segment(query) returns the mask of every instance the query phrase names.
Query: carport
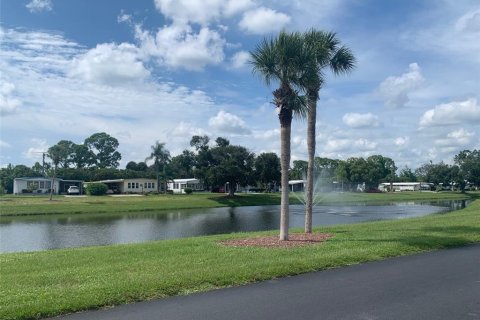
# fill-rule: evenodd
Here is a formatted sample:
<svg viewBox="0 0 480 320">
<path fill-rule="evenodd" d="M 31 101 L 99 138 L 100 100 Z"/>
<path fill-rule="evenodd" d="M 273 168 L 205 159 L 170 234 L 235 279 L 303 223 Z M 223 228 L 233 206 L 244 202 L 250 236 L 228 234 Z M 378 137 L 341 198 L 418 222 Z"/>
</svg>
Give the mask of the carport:
<svg viewBox="0 0 480 320">
<path fill-rule="evenodd" d="M 65 180 L 61 179 L 60 181 L 59 179 L 59 194 L 66 194 L 69 187 L 72 186 L 76 186 L 79 188 L 80 192 L 80 194 L 83 194 L 83 181 L 79 180 Z"/>
</svg>

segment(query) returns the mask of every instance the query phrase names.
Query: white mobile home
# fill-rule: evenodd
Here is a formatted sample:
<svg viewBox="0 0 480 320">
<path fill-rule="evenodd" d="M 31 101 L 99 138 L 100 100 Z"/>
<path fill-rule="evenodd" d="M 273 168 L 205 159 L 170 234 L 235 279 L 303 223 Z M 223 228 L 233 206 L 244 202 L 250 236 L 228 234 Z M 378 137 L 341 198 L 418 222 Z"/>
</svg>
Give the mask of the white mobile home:
<svg viewBox="0 0 480 320">
<path fill-rule="evenodd" d="M 427 189 L 425 185 L 429 186 L 428 184 L 424 184 L 419 182 L 394 182 L 393 184 L 392 182 L 393 191 L 414 191 L 429 190 L 429 188 Z M 387 182 L 383 183 L 381 183 L 377 188 L 381 191 L 389 191 L 391 183 Z"/>
<path fill-rule="evenodd" d="M 129 193 L 139 193 L 139 194 L 157 191 L 157 179 L 137 178 L 132 179 L 115 179 L 103 180 L 91 182 L 87 182 L 84 184 L 95 183 L 105 183 L 108 187 L 108 193 L 122 194 Z M 159 188 L 162 188 L 161 183 Z"/>
<path fill-rule="evenodd" d="M 48 194 L 52 188 L 52 179 L 43 177 L 24 177 L 20 178 L 15 178 L 13 188 L 13 194 Z M 80 193 L 84 193 L 82 191 L 83 181 L 77 180 L 66 180 L 59 178 L 55 178 L 53 181 L 53 194 L 66 194 L 69 187 L 71 186 L 75 186 L 79 187 Z"/>
<path fill-rule="evenodd" d="M 173 191 L 173 193 L 185 193 L 185 189 L 189 188 L 193 191 L 203 191 L 204 187 L 202 183 L 201 183 L 199 179 L 191 178 L 187 179 L 174 179 L 167 183 L 167 189 Z"/>
</svg>

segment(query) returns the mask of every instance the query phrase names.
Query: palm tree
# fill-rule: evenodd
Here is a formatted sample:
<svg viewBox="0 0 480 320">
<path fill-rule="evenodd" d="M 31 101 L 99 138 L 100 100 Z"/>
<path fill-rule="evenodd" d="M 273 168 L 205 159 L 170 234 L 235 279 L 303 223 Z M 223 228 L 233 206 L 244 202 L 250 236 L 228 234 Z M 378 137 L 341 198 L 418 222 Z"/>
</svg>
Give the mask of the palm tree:
<svg viewBox="0 0 480 320">
<path fill-rule="evenodd" d="M 312 29 L 304 34 L 305 43 L 307 50 L 312 51 L 310 55 L 314 60 L 310 62 L 311 68 L 302 80 L 302 85 L 305 89 L 307 97 L 308 108 L 307 127 L 307 138 L 308 160 L 306 189 L 305 218 L 305 233 L 312 233 L 312 216 L 314 180 L 314 166 L 316 127 L 316 115 L 317 101 L 319 98 L 319 92 L 324 82 L 324 78 L 323 69 L 328 68 L 336 75 L 350 72 L 355 67 L 355 58 L 350 50 L 344 46 L 340 46 L 340 42 L 335 33 L 329 32 L 319 31 Z"/>
<path fill-rule="evenodd" d="M 282 187 L 281 202 L 280 240 L 288 240 L 289 212 L 289 202 L 288 171 L 290 163 L 290 155 L 291 123 L 294 114 L 300 116 L 306 116 L 306 106 L 305 99 L 298 94 L 299 82 L 305 72 L 307 66 L 307 62 L 313 60 L 307 57 L 308 53 L 304 44 L 304 39 L 300 33 L 288 33 L 283 31 L 275 38 L 269 39 L 265 39 L 258 45 L 254 51 L 250 52 L 250 62 L 252 65 L 253 73 L 260 76 L 264 82 L 269 85 L 273 82 L 279 83 L 279 88 L 273 91 L 273 102 L 277 110 L 280 123 L 281 153 L 281 183 Z"/>
<path fill-rule="evenodd" d="M 151 153 L 145 160 L 146 162 L 150 160 L 154 160 L 154 164 L 156 172 L 157 182 L 157 191 L 160 192 L 160 169 L 163 168 L 163 172 L 165 184 L 165 194 L 167 190 L 165 175 L 165 170 L 166 166 L 170 161 L 171 158 L 170 153 L 165 147 L 165 143 L 161 143 L 158 141 L 156 141 L 155 145 L 151 146 Z"/>
</svg>

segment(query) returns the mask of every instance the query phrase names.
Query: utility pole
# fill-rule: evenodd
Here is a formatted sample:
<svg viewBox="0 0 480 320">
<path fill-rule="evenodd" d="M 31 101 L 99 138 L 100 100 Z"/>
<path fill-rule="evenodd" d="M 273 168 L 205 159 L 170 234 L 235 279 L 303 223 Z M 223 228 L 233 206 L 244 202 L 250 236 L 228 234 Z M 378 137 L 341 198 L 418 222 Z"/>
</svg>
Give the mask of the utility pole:
<svg viewBox="0 0 480 320">
<path fill-rule="evenodd" d="M 45 158 L 46 160 L 47 151 L 36 151 L 32 153 L 41 154 L 42 154 L 42 171 L 43 177 L 46 177 L 46 168 L 45 170 L 46 163 Z"/>
<path fill-rule="evenodd" d="M 42 166 L 43 176 L 46 177 L 45 166 L 45 160 L 46 152 L 43 152 L 42 157 Z"/>
</svg>

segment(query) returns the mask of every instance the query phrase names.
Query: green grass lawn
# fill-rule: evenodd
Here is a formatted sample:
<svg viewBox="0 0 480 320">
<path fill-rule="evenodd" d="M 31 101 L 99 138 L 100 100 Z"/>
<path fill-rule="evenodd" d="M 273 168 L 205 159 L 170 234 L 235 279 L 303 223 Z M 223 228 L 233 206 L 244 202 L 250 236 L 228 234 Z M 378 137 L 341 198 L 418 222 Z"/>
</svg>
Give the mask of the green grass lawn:
<svg viewBox="0 0 480 320">
<path fill-rule="evenodd" d="M 449 213 L 417 218 L 325 227 L 314 231 L 333 233 L 333 237 L 324 243 L 306 247 L 285 249 L 243 248 L 226 247 L 217 243 L 221 240 L 277 233 L 273 232 L 243 233 L 159 241 L 139 244 L 76 248 L 26 253 L 0 254 L 0 319 L 27 319 L 44 317 L 82 310 L 189 293 L 249 283 L 257 281 L 382 259 L 390 257 L 480 242 L 480 198 L 465 209 Z"/>
<path fill-rule="evenodd" d="M 0 215 L 25 215 L 48 214 L 62 214 L 124 212 L 156 211 L 170 209 L 209 208 L 227 206 L 269 205 L 280 204 L 280 194 L 238 194 L 232 199 L 223 194 L 207 193 L 199 193 L 190 195 L 156 195 L 136 197 L 122 197 L 100 196 L 76 197 L 55 196 L 53 201 L 49 201 L 47 196 L 0 196 Z M 323 202 L 333 203 L 344 202 L 379 202 L 425 200 L 463 199 L 468 197 L 464 194 L 453 192 L 443 192 L 439 193 L 429 192 L 397 192 L 393 193 L 370 194 L 366 193 L 327 193 L 318 197 Z M 291 194 L 291 203 L 299 203 L 298 197 L 303 197 L 303 193 L 296 196 Z"/>
</svg>

